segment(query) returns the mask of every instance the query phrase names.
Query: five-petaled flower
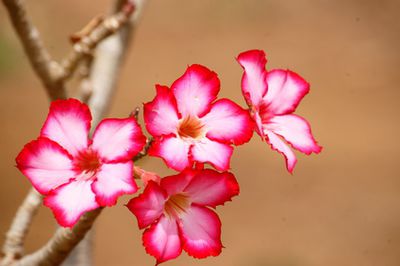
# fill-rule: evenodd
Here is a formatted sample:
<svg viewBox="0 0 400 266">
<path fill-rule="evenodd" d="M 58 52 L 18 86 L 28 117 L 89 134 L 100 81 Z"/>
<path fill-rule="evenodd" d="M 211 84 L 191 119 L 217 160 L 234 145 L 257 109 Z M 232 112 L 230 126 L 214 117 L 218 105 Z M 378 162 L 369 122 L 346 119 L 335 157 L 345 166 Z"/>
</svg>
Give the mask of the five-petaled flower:
<svg viewBox="0 0 400 266">
<path fill-rule="evenodd" d="M 144 105 L 144 116 L 147 129 L 155 138 L 148 154 L 163 158 L 168 166 L 179 171 L 192 166 L 193 162 L 210 163 L 217 169 L 223 171 L 229 169 L 230 158 L 233 151 L 231 144 L 237 145 L 242 144 L 250 140 L 253 130 L 253 123 L 247 112 L 235 103 L 227 99 L 220 99 L 215 101 L 220 88 L 220 82 L 215 72 L 211 71 L 202 65 L 191 65 L 181 77 L 172 84 L 171 89 L 165 86 L 156 85 L 157 94 L 153 101 Z"/>
<path fill-rule="evenodd" d="M 91 113 L 86 105 L 74 99 L 54 101 L 51 105 L 49 113 L 38 139 L 27 144 L 16 158 L 17 166 L 24 175 L 28 177 L 35 189 L 45 196 L 44 204 L 51 208 L 59 224 L 66 227 L 72 227 L 83 213 L 97 208 L 101 206 L 111 206 L 116 204 L 117 199 L 120 195 L 133 193 L 137 191 L 137 186 L 133 179 L 133 166 L 132 157 L 142 150 L 145 143 L 145 138 L 134 118 L 118 119 L 104 119 L 96 128 L 92 140 L 88 138 L 91 121 Z"/>
<path fill-rule="evenodd" d="M 251 115 L 256 123 L 256 130 L 258 134 L 270 144 L 273 149 L 285 155 L 288 172 L 292 172 L 297 161 L 296 156 L 287 144 L 281 138 L 287 141 L 294 148 L 308 155 L 312 153 L 319 153 L 323 147 L 318 145 L 312 135 L 309 123 L 303 118 L 297 115 L 292 114 L 302 99 L 309 91 L 309 84 L 297 74 L 289 70 L 276 69 L 270 71 L 266 71 L 265 66 L 267 61 L 264 52 L 260 50 L 250 50 L 240 54 L 237 59 L 239 63 L 243 67 L 244 71 L 242 79 L 242 91 L 250 110 Z"/>
<path fill-rule="evenodd" d="M 148 227 L 143 233 L 143 243 L 147 252 L 156 258 L 158 264 L 177 257 L 181 254 L 182 249 L 195 258 L 202 258 L 219 255 L 222 248 L 221 239 L 221 223 L 216 213 L 210 209 L 223 204 L 234 196 L 239 194 L 239 186 L 235 178 L 231 173 L 225 172 L 219 173 L 213 170 L 208 169 L 204 170 L 186 170 L 177 175 L 162 178 L 160 185 L 150 181 L 141 195 L 130 200 L 126 207 L 137 217 L 138 223 L 140 229 Z"/>
</svg>

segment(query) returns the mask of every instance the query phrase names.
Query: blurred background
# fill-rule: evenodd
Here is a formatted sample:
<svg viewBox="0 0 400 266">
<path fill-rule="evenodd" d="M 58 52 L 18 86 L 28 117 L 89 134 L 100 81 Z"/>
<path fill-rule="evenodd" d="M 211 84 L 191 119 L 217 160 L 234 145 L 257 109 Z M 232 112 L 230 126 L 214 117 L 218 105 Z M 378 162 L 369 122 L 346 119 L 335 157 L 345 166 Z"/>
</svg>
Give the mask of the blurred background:
<svg viewBox="0 0 400 266">
<path fill-rule="evenodd" d="M 125 117 L 135 107 L 154 98 L 154 83 L 169 85 L 183 73 L 188 64 L 199 63 L 207 66 L 218 73 L 222 84 L 220 96 L 230 98 L 244 106 L 240 88 L 242 71 L 234 58 L 242 51 L 255 48 L 266 50 L 269 59 L 268 68 L 291 68 L 311 83 L 311 93 L 305 97 L 296 112 L 311 123 L 314 135 L 324 149 L 320 155 L 306 156 L 297 152 L 299 162 L 292 176 L 286 171 L 283 157 L 255 136 L 249 144 L 237 148 L 230 164 L 241 185 L 241 195 L 218 210 L 223 223 L 222 239 L 225 248 L 220 256 L 199 261 L 185 255 L 164 265 L 301 266 L 373 266 L 400 266 L 400 176 L 398 171 L 400 143 L 397 138 L 400 134 L 399 118 L 400 22 L 398 18 L 400 1 L 384 0 L 380 1 L 350 0 L 343 1 L 313 0 L 282 1 L 274 0 L 235 0 L 169 1 L 153 0 L 147 5 L 124 66 L 109 116 Z M 37 137 L 48 110 L 48 99 L 38 79 L 33 73 L 11 26 L 4 7 L 0 5 L 0 179 L 0 232 L 2 239 L 16 210 L 30 187 L 28 180 L 14 167 L 14 159 L 25 143 Z M 154 265 L 154 259 L 145 253 L 135 218 L 123 206 L 130 197 L 121 197 L 117 207 L 106 209 L 96 222 L 95 245 L 95 265 Z M 85 1 L 42 1 L 27 1 L 29 12 L 41 32 L 45 43 L 56 59 L 61 59 L 69 50 L 68 35 L 78 30 L 97 14 L 105 12 L 111 4 L 111 0 Z M 32 251 L 46 242 L 57 226 L 49 209 L 41 208 L 28 237 L 27 250 Z M 163 174 L 170 173 L 156 157 L 139 162 L 143 168 Z"/>
</svg>

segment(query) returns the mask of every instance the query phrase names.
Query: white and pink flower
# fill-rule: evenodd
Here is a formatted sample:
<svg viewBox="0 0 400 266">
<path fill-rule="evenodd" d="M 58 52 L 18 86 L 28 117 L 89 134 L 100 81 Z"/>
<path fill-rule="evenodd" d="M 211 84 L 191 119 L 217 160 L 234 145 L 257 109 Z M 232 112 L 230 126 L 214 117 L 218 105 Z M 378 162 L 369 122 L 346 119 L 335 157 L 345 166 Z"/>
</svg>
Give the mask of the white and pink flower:
<svg viewBox="0 0 400 266">
<path fill-rule="evenodd" d="M 220 255 L 222 248 L 221 239 L 221 222 L 216 213 L 210 209 L 222 204 L 239 194 L 239 186 L 233 174 L 227 172 L 219 173 L 213 170 L 207 169 L 205 170 L 186 170 L 179 174 L 163 178 L 160 185 L 150 180 L 142 194 L 135 198 L 131 199 L 127 205 L 129 209 L 137 218 L 140 229 L 147 228 L 143 235 L 143 243 L 147 252 L 156 258 L 158 264 L 178 257 L 183 250 L 195 258 L 201 258 Z"/>
<path fill-rule="evenodd" d="M 285 156 L 288 171 L 292 172 L 297 161 L 296 156 L 290 148 L 287 142 L 295 149 L 308 155 L 312 153 L 319 153 L 323 148 L 317 144 L 312 134 L 309 123 L 303 118 L 293 113 L 302 99 L 309 91 L 309 84 L 301 77 L 297 74 L 289 70 L 275 69 L 277 70 L 266 71 L 265 66 L 267 61 L 264 51 L 258 50 L 250 50 L 240 54 L 237 59 L 239 63 L 244 69 L 244 73 L 242 79 L 242 91 L 247 103 L 250 108 L 251 115 L 256 124 L 256 130 L 258 134 L 270 144 L 273 149 L 281 153 Z"/>
<path fill-rule="evenodd" d="M 137 186 L 133 178 L 133 165 L 132 158 L 141 151 L 145 143 L 145 138 L 134 118 L 118 119 L 104 119 L 96 128 L 92 140 L 88 137 L 91 125 L 91 113 L 86 105 L 74 99 L 54 101 L 51 105 L 49 113 L 38 139 L 27 144 L 16 158 L 17 166 L 24 175 L 28 177 L 35 189 L 45 196 L 44 204 L 52 209 L 56 219 L 61 226 L 72 227 L 78 220 L 83 213 L 100 207 L 115 205 L 118 197 L 124 194 L 130 194 L 137 191 Z"/>
<path fill-rule="evenodd" d="M 206 163 L 211 163 L 216 169 L 224 171 L 228 169 L 233 149 L 232 144 L 239 145 L 250 140 L 253 130 L 253 123 L 245 110 L 233 102 L 227 99 L 216 100 L 220 87 L 220 82 L 216 73 L 200 65 L 191 65 L 181 77 L 172 84 L 171 89 L 165 86 L 156 85 L 157 94 L 153 101 L 144 105 L 144 116 L 147 129 L 155 138 L 149 151 L 150 155 L 163 158 L 168 166 L 179 171 L 192 166 L 193 162 Z"/>
</svg>

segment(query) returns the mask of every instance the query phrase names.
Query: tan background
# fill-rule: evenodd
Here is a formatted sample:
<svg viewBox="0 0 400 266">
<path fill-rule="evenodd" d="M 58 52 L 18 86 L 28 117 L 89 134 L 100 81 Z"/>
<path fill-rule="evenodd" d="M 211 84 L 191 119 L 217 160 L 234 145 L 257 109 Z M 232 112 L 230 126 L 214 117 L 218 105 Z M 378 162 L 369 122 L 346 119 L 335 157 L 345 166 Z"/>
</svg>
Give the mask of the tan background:
<svg viewBox="0 0 400 266">
<path fill-rule="evenodd" d="M 400 176 L 398 172 L 399 156 L 399 111 L 400 23 L 399 19 L 400 1 L 328 0 L 271 1 L 251 0 L 200 1 L 154 0 L 148 5 L 123 71 L 110 116 L 125 116 L 136 106 L 153 98 L 155 82 L 170 85 L 192 63 L 201 63 L 216 71 L 222 82 L 221 96 L 229 97 L 244 105 L 240 90 L 241 69 L 234 59 L 239 52 L 253 48 L 265 49 L 269 57 L 269 68 L 289 68 L 301 74 L 312 84 L 311 93 L 304 99 L 297 112 L 311 122 L 314 135 L 324 147 L 322 154 L 309 157 L 299 154 L 299 161 L 293 176 L 287 174 L 282 157 L 254 136 L 250 144 L 237 148 L 232 159 L 232 169 L 241 183 L 241 196 L 219 210 L 223 225 L 223 242 L 226 247 L 220 257 L 197 261 L 184 255 L 166 265 L 299 266 L 400 266 Z M 36 137 L 47 113 L 48 101 L 39 81 L 34 75 L 10 26 L 4 8 L 0 5 L 0 179 L 0 234 L 4 234 L 15 211 L 29 187 L 29 182 L 14 168 L 14 158 L 25 143 Z M 130 197 L 123 197 L 116 208 L 107 209 L 96 222 L 95 265 L 152 265 L 154 261 L 141 246 L 141 233 L 137 228 L 136 219 L 122 206 Z M 56 58 L 61 58 L 68 50 L 67 36 L 81 27 L 92 17 L 106 9 L 111 1 L 59 1 L 29 1 L 29 9 L 47 45 Z M 55 223 L 49 210 L 43 207 L 34 223 L 27 245 L 30 251 L 44 243 L 54 230 Z M 151 158 L 140 164 L 150 170 L 167 173 L 159 159 Z"/>
</svg>

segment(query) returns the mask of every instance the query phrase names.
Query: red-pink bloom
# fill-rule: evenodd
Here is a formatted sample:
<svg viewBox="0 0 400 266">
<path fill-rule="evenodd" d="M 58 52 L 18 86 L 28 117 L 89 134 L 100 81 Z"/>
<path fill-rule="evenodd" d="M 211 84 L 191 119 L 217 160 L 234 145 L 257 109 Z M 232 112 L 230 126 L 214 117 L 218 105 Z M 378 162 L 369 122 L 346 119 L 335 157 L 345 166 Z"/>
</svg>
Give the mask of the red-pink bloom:
<svg viewBox="0 0 400 266">
<path fill-rule="evenodd" d="M 132 172 L 133 168 L 132 157 L 142 150 L 145 143 L 145 138 L 134 118 L 118 119 L 104 119 L 97 127 L 91 140 L 88 136 L 92 119 L 88 106 L 74 99 L 53 101 L 47 119 L 44 124 L 38 139 L 27 144 L 16 158 L 17 166 L 24 175 L 28 177 L 35 189 L 45 196 L 44 204 L 51 208 L 59 224 L 66 227 L 72 227 L 83 213 L 97 208 L 101 206 L 111 206 L 116 204 L 117 199 L 120 195 L 133 193 L 137 191 L 137 186 L 133 179 Z"/>
<path fill-rule="evenodd" d="M 234 196 L 239 194 L 239 186 L 234 176 L 227 172 L 219 173 L 213 170 L 206 170 L 186 170 L 180 174 L 163 178 L 160 185 L 150 181 L 141 195 L 130 200 L 127 206 L 137 218 L 140 230 L 147 227 L 143 235 L 143 243 L 148 254 L 154 256 L 157 260 L 157 264 L 170 260 L 179 256 L 183 249 L 191 256 L 198 258 L 220 255 L 222 247 L 221 240 L 221 223 L 216 213 L 208 207 L 214 208 L 230 200 Z"/>
<path fill-rule="evenodd" d="M 302 99 L 309 91 L 309 84 L 297 74 L 289 70 L 275 69 L 277 70 L 266 71 L 265 66 L 267 61 L 264 52 L 260 50 L 250 50 L 240 54 L 237 59 L 239 63 L 244 69 L 244 73 L 242 79 L 242 91 L 247 103 L 250 108 L 251 114 L 257 125 L 256 130 L 260 136 L 268 142 L 274 150 L 276 150 L 284 155 L 286 159 L 287 169 L 292 172 L 297 160 L 295 155 L 287 144 L 288 142 L 294 148 L 308 155 L 312 153 L 319 153 L 323 147 L 318 145 L 312 135 L 309 123 L 303 118 L 293 113 Z"/>
<path fill-rule="evenodd" d="M 231 144 L 238 145 L 247 142 L 252 137 L 253 124 L 247 112 L 235 103 L 227 99 L 220 99 L 215 101 L 220 88 L 220 82 L 215 72 L 211 71 L 202 65 L 193 65 L 188 67 L 184 74 L 172 84 L 171 89 L 164 86 L 156 85 L 157 94 L 153 101 L 144 105 L 144 116 L 147 129 L 156 138 L 148 154 L 163 158 L 169 167 L 179 171 L 191 166 L 194 161 L 202 163 L 209 162 L 218 170 L 227 170 L 233 150 Z"/>
</svg>

